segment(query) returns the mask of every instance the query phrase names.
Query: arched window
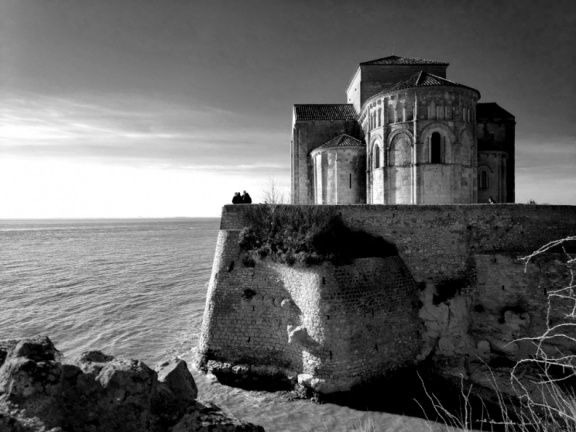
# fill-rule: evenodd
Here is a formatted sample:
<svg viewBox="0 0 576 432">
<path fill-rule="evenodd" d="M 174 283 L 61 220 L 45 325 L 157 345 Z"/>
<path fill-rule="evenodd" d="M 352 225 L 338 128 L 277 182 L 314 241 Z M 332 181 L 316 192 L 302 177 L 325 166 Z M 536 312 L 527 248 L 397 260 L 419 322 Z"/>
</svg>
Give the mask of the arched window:
<svg viewBox="0 0 576 432">
<path fill-rule="evenodd" d="M 374 146 L 373 155 L 373 160 L 374 168 L 379 168 L 380 166 L 380 153 L 379 146 L 377 145 Z"/>
<path fill-rule="evenodd" d="M 430 146 L 431 144 L 430 155 L 430 162 L 433 163 L 442 163 L 441 156 L 441 137 L 440 133 L 436 132 L 434 132 L 431 137 Z"/>
<path fill-rule="evenodd" d="M 480 189 L 484 189 L 482 190 L 488 189 L 489 185 L 488 180 L 488 174 L 486 170 L 482 170 L 484 171 L 481 171 L 480 180 Z"/>
</svg>

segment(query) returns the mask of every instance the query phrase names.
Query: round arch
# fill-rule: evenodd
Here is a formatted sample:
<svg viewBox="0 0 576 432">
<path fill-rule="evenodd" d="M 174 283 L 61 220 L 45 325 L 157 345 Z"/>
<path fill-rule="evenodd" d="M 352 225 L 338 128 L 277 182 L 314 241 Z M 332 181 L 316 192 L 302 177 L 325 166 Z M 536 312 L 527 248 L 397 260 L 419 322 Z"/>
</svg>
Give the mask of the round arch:
<svg viewBox="0 0 576 432">
<path fill-rule="evenodd" d="M 388 147 L 388 166 L 405 166 L 413 164 L 413 140 L 410 134 L 401 131 L 390 136 Z"/>
<path fill-rule="evenodd" d="M 440 163 L 453 163 L 453 148 L 457 138 L 451 128 L 442 122 L 435 122 L 426 126 L 421 132 L 420 139 L 422 143 L 421 149 L 418 158 L 418 162 L 430 163 L 432 159 L 431 139 L 434 133 L 438 133 L 441 138 L 440 154 L 439 159 Z"/>
<path fill-rule="evenodd" d="M 380 137 L 374 137 L 371 141 L 369 148 L 368 157 L 368 166 L 372 169 L 381 168 L 384 164 L 383 155 L 384 155 L 382 143 Z"/>
</svg>

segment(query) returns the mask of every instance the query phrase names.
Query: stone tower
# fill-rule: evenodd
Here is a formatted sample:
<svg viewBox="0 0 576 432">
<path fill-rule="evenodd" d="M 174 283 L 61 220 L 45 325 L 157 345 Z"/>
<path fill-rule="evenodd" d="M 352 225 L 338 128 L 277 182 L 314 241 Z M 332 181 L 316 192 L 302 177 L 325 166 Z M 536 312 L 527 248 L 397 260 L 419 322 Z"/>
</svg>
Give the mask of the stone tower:
<svg viewBox="0 0 576 432">
<path fill-rule="evenodd" d="M 348 104 L 294 106 L 292 138 L 292 204 L 460 204 L 486 202 L 490 196 L 498 202 L 514 202 L 514 117 L 494 103 L 478 104 L 480 93 L 474 89 L 446 79 L 447 62 L 390 56 L 360 64 L 347 89 Z M 365 163 L 358 163 L 361 157 L 365 158 Z"/>
</svg>

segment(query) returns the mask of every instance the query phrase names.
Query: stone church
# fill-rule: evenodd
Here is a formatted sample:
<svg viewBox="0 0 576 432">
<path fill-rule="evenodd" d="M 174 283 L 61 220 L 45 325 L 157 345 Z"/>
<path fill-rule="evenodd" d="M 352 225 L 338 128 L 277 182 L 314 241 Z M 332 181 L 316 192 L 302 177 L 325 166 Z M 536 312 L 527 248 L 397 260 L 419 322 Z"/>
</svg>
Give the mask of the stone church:
<svg viewBox="0 0 576 432">
<path fill-rule="evenodd" d="M 513 203 L 515 199 L 514 169 L 515 117 L 495 103 L 478 103 L 480 91 L 447 79 L 448 63 L 437 61 L 401 57 L 393 55 L 360 64 L 347 89 L 347 104 L 300 104 L 294 106 L 291 151 L 291 195 L 293 204 L 452 204 L 487 203 L 490 196 L 498 203 Z"/>
</svg>

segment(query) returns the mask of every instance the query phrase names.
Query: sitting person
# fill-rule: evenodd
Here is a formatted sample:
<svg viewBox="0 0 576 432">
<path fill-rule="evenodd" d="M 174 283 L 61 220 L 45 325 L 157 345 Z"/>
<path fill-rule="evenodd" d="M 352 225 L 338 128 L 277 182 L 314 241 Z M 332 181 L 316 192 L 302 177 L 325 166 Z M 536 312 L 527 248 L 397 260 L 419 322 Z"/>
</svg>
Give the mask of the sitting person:
<svg viewBox="0 0 576 432">
<path fill-rule="evenodd" d="M 245 204 L 251 204 L 252 202 L 252 200 L 249 194 L 244 190 L 243 193 L 242 197 L 241 195 L 242 203 Z"/>
<path fill-rule="evenodd" d="M 241 197 L 239 192 L 235 192 L 234 196 L 232 200 L 232 203 L 235 204 L 239 204 L 243 203 L 242 197 Z"/>
</svg>

